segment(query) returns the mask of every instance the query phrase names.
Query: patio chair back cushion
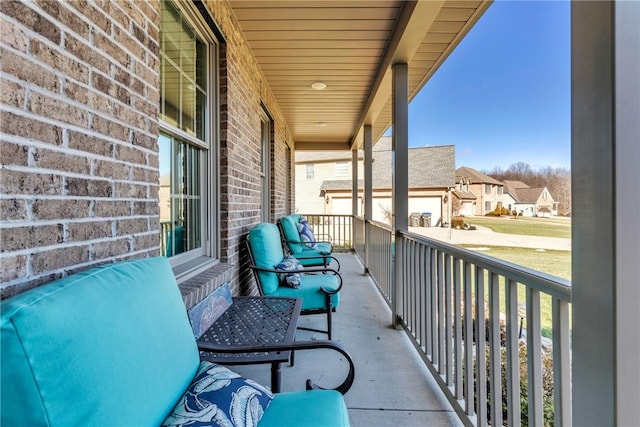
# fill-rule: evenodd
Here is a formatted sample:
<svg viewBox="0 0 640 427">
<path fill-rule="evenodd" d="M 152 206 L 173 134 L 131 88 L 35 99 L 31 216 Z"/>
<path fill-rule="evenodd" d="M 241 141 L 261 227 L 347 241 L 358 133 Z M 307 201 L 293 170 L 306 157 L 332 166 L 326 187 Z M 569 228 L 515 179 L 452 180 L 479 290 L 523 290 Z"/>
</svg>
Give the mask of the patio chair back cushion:
<svg viewBox="0 0 640 427">
<path fill-rule="evenodd" d="M 299 254 L 304 250 L 304 246 L 301 242 L 301 238 L 298 229 L 297 224 L 300 216 L 295 217 L 292 215 L 282 217 L 280 221 L 284 237 L 287 245 L 292 254 Z M 294 219 L 298 217 L 298 220 Z"/>
<path fill-rule="evenodd" d="M 44 422 L 52 426 L 87 425 L 160 425 L 189 385 L 199 366 L 199 354 L 176 281 L 167 259 L 159 257 L 117 263 L 87 270 L 20 294 L 1 302 L 1 425 L 40 425 Z"/>
<path fill-rule="evenodd" d="M 255 265 L 262 268 L 272 269 L 282 261 L 284 257 L 279 231 L 276 225 L 269 223 L 260 223 L 251 229 L 248 236 L 249 247 L 251 251 Z M 279 283 L 279 279 L 276 273 L 270 272 L 262 272 L 258 271 L 257 273 L 263 295 L 269 295 L 273 293 L 278 289 Z"/>
</svg>

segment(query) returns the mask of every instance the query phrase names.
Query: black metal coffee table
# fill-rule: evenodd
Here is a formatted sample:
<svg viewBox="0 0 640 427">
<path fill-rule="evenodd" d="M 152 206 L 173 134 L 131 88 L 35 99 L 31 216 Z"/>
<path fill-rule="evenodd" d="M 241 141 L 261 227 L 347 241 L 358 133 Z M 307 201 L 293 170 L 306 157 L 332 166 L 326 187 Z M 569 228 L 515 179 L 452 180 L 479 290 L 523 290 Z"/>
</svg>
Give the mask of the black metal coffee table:
<svg viewBox="0 0 640 427">
<path fill-rule="evenodd" d="M 301 309 L 302 300 L 297 298 L 257 297 L 234 297 L 232 304 L 197 341 L 201 343 L 214 344 L 220 352 L 200 351 L 201 359 L 221 364 L 232 365 L 271 363 L 271 388 L 273 392 L 280 392 L 281 384 L 281 363 L 290 361 L 291 351 L 237 353 L 233 347 L 257 346 L 282 343 L 290 343 L 294 341 L 297 324 Z"/>
</svg>

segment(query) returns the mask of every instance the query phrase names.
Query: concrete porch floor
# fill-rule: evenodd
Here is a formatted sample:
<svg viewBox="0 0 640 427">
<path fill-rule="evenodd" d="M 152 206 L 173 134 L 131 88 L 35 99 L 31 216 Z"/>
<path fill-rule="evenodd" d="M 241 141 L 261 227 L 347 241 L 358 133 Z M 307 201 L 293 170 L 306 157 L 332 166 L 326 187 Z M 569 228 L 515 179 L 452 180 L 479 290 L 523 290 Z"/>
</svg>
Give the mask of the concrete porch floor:
<svg viewBox="0 0 640 427">
<path fill-rule="evenodd" d="M 338 254 L 344 285 L 341 292 L 341 302 L 333 317 L 334 327 L 334 340 L 342 343 L 354 360 L 356 369 L 354 384 L 345 397 L 352 427 L 389 426 L 462 426 L 461 422 L 444 396 L 403 331 L 390 328 L 391 312 L 369 277 L 363 274 L 363 268 L 357 257 L 351 254 Z M 307 378 L 324 387 L 335 387 L 344 379 L 347 366 L 338 353 L 327 350 L 314 350 L 295 353 L 295 366 L 282 365 L 282 392 L 303 390 Z M 232 366 L 235 371 L 266 385 L 270 384 L 270 365 Z M 313 315 L 300 317 L 299 325 L 324 328 L 326 323 L 326 315 Z M 326 335 L 298 330 L 296 340 L 326 339 Z"/>
</svg>

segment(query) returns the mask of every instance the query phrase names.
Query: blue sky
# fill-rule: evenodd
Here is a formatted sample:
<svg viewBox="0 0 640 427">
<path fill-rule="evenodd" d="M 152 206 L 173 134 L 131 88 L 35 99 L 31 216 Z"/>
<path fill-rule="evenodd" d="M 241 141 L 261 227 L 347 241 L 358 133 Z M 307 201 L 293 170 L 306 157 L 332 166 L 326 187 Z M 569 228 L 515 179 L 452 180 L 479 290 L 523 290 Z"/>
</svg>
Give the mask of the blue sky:
<svg viewBox="0 0 640 427">
<path fill-rule="evenodd" d="M 411 147 L 452 144 L 456 146 L 456 167 L 466 166 L 481 170 L 492 170 L 496 165 L 505 169 L 511 164 L 521 161 L 535 167 L 570 167 L 570 21 L 568 1 L 498 1 L 494 2 L 436 73 L 409 105 L 409 143 Z"/>
</svg>

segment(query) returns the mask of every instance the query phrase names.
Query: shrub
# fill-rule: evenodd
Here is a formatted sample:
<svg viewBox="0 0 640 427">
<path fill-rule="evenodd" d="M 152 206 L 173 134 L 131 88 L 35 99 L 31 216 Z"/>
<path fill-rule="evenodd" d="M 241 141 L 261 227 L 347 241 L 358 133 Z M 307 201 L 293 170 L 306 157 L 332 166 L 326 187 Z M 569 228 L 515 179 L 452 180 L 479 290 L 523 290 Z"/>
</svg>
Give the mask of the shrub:
<svg viewBox="0 0 640 427">
<path fill-rule="evenodd" d="M 545 427 L 554 425 L 553 366 L 553 358 L 551 350 L 541 347 L 542 375 L 543 418 Z M 521 427 L 528 427 L 528 381 L 527 358 L 527 346 L 526 341 L 520 339 L 519 344 L 520 397 Z M 502 318 L 499 322 L 500 328 L 500 343 L 501 369 L 502 416 L 505 424 L 508 418 L 506 369 L 507 365 L 506 356 L 506 323 Z M 490 324 L 487 316 L 485 320 L 486 352 L 487 370 L 486 374 L 487 382 L 487 413 L 489 418 L 491 414 L 492 397 L 490 393 L 490 351 L 489 332 Z M 473 364 L 474 376 L 474 383 L 477 379 L 477 360 L 474 356 Z M 475 304 L 472 304 L 472 317 L 476 322 Z M 462 313 L 462 331 L 464 335 L 464 317 Z M 475 345 L 475 327 L 472 336 Z"/>
<path fill-rule="evenodd" d="M 457 229 L 462 229 L 464 226 L 464 218 L 462 217 L 453 217 L 451 221 L 451 227 Z"/>
</svg>

